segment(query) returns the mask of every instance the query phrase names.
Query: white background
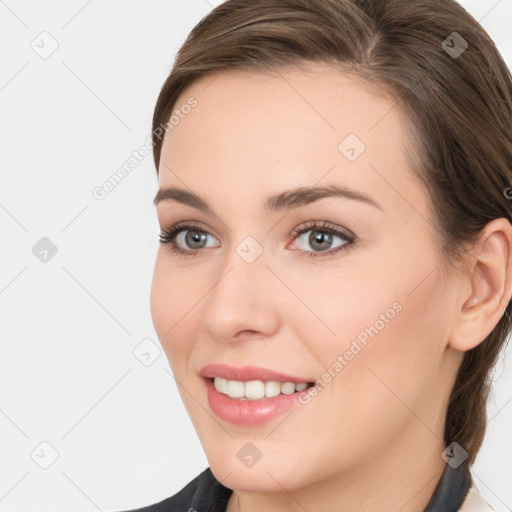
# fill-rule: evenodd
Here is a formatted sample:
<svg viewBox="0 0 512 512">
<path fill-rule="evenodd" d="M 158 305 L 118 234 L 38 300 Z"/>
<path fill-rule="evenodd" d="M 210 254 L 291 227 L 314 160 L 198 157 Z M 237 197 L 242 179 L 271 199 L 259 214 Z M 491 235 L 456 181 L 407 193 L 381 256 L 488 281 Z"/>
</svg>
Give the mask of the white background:
<svg viewBox="0 0 512 512">
<path fill-rule="evenodd" d="M 149 294 L 159 232 L 152 200 L 158 183 L 150 154 L 102 201 L 93 198 L 92 190 L 106 181 L 149 137 L 154 103 L 179 47 L 192 27 L 220 1 L 195 0 L 139 1 L 85 0 L 36 2 L 0 0 L 0 231 L 3 241 L 0 256 L 0 512 L 123 510 L 153 503 L 173 494 L 209 465 L 182 403 L 163 351 L 151 366 L 144 366 L 132 353 L 143 339 L 151 339 L 155 358 L 160 347 L 150 317 Z M 497 372 L 487 437 L 473 470 L 478 487 L 498 511 L 510 510 L 512 499 L 509 463 L 512 453 L 512 377 L 510 348 Z M 491 34 L 510 66 L 512 62 L 512 0 L 467 0 L 462 2 Z M 51 57 L 43 60 L 30 46 L 44 30 L 60 45 Z M 43 264 L 31 250 L 42 237 L 49 237 L 59 252 Z M 48 442 L 59 456 L 47 470 L 38 465 L 51 462 L 52 449 L 39 443 Z"/>
</svg>

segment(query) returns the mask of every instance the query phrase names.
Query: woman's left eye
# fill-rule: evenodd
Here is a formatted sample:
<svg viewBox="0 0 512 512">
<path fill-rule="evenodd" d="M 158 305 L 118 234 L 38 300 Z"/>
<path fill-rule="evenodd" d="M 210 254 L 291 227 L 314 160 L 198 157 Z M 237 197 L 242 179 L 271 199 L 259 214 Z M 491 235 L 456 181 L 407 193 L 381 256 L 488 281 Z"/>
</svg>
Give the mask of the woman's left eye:
<svg viewBox="0 0 512 512">
<path fill-rule="evenodd" d="M 323 222 L 320 226 L 319 222 L 312 222 L 295 229 L 293 233 L 293 244 L 298 243 L 298 249 L 309 257 L 326 256 L 334 254 L 354 244 L 356 237 L 351 233 L 343 231 L 327 222 Z M 160 237 L 160 244 L 169 246 L 171 252 L 185 257 L 197 255 L 204 248 L 221 246 L 219 241 L 198 225 L 181 223 L 162 230 Z M 213 243 L 208 244 L 208 236 L 212 239 Z M 310 250 L 307 245 L 311 246 Z"/>
<path fill-rule="evenodd" d="M 309 257 L 313 257 L 331 255 L 349 247 L 355 242 L 355 238 L 352 234 L 346 233 L 332 226 L 328 223 L 323 223 L 323 225 L 314 224 L 307 228 L 303 228 L 294 232 L 295 237 L 294 244 L 297 244 L 299 249 L 309 254 Z M 308 249 L 308 246 L 313 249 Z"/>
</svg>

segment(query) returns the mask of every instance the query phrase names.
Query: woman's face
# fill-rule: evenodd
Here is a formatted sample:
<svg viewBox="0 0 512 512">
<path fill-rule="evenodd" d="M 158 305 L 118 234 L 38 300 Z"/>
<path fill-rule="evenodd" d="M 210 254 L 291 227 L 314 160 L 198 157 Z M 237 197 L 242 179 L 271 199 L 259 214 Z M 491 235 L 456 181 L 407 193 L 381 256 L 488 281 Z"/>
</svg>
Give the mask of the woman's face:
<svg viewBox="0 0 512 512">
<path fill-rule="evenodd" d="M 151 295 L 152 318 L 185 404 L 215 476 L 230 488 L 244 490 L 276 490 L 300 488 L 335 476 L 363 474 L 370 465 L 412 464 L 430 448 L 441 458 L 444 409 L 460 354 L 447 348 L 456 297 L 454 281 L 443 278 L 426 189 L 413 177 L 406 155 L 413 150 L 407 127 L 395 101 L 379 97 L 345 75 L 327 66 L 313 65 L 309 71 L 281 71 L 282 77 L 227 71 L 192 84 L 178 99 L 173 125 L 164 140 L 159 171 L 159 187 L 182 189 L 157 203 L 157 215 L 162 231 L 180 223 L 181 231 L 171 238 L 180 254 L 161 244 L 157 256 Z M 225 397 L 200 373 L 204 366 L 221 363 L 236 368 L 252 366 L 296 377 L 297 382 L 318 382 L 316 396 L 307 391 L 263 401 Z M 255 374 L 233 380 L 263 380 L 252 386 L 258 393 L 272 377 Z M 353 194 L 327 194 L 334 187 L 351 190 Z M 241 386 L 230 383 L 232 395 Z M 272 409 L 279 401 L 284 409 Z"/>
</svg>

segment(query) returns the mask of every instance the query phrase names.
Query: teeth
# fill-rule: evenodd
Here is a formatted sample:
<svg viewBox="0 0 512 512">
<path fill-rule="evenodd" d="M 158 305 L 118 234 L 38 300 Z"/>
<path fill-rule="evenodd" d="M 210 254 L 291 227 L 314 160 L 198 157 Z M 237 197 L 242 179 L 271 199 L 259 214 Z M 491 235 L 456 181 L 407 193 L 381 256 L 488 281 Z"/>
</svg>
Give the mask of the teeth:
<svg viewBox="0 0 512 512">
<path fill-rule="evenodd" d="M 227 393 L 229 397 L 236 398 L 243 397 L 244 395 L 244 383 L 239 381 L 228 381 L 227 384 Z"/>
<path fill-rule="evenodd" d="M 267 381 L 264 386 L 265 390 L 265 397 L 273 397 L 279 395 L 281 392 L 281 383 L 276 381 Z"/>
<path fill-rule="evenodd" d="M 253 400 L 261 399 L 265 397 L 269 398 L 281 394 L 289 394 L 306 389 L 308 385 L 307 383 L 300 383 L 296 384 L 291 382 L 265 381 L 257 380 L 244 382 L 224 379 L 219 377 L 214 377 L 214 386 L 216 390 L 233 398 L 237 398 Z"/>
</svg>

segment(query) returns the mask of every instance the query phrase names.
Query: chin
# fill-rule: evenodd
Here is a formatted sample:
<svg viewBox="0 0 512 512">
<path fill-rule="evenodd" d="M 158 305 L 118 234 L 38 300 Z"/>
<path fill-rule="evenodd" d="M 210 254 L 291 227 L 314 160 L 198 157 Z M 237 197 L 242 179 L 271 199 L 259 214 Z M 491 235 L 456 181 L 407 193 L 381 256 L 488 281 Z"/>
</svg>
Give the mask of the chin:
<svg viewBox="0 0 512 512">
<path fill-rule="evenodd" d="M 290 461 L 283 465 L 282 460 L 276 460 L 272 457 L 264 461 L 263 457 L 255 464 L 251 467 L 246 467 L 236 458 L 224 458 L 221 460 L 209 461 L 210 468 L 217 480 L 227 487 L 234 490 L 248 492 L 283 492 L 283 488 L 291 491 L 308 485 L 309 481 L 313 476 L 308 473 L 302 473 L 297 469 L 301 466 L 300 462 Z"/>
</svg>

